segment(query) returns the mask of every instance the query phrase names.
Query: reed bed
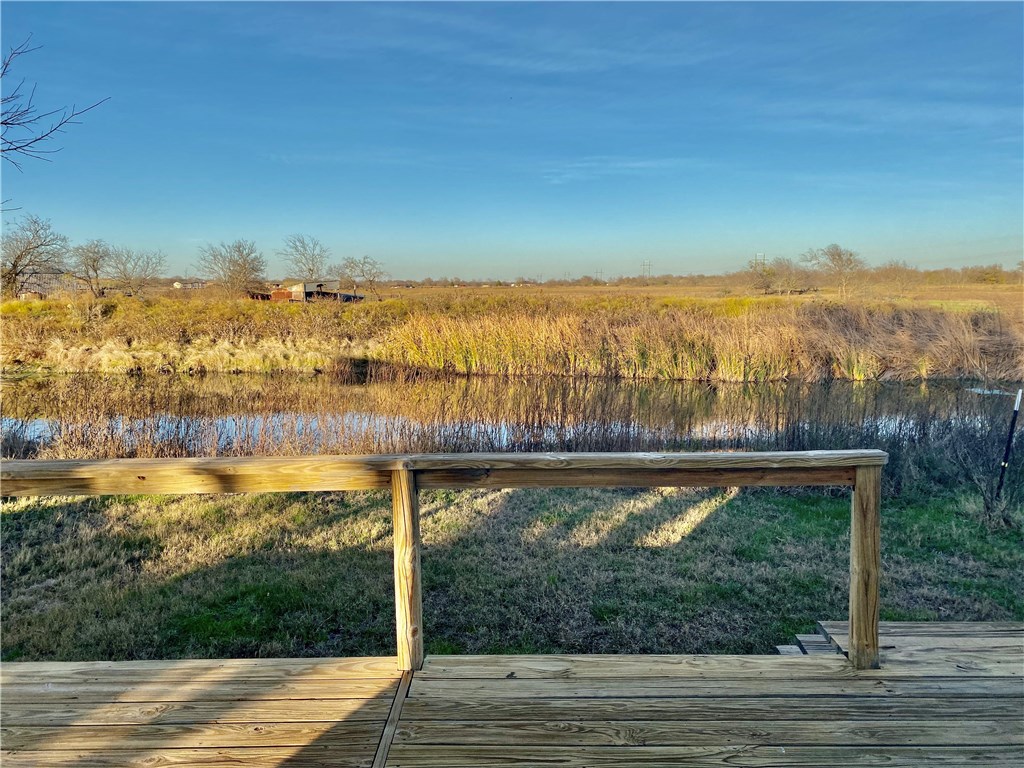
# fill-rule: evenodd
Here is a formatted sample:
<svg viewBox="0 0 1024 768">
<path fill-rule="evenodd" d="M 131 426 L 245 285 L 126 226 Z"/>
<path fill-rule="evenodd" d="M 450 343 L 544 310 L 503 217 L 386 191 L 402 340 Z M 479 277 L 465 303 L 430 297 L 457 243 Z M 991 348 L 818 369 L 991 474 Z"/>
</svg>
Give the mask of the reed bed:
<svg viewBox="0 0 1024 768">
<path fill-rule="evenodd" d="M 1024 379 L 1024 317 L 981 306 L 953 309 L 906 303 L 839 303 L 790 299 L 713 299 L 504 295 L 488 297 L 473 293 L 344 305 L 327 302 L 292 306 L 249 301 L 117 300 L 58 302 L 9 302 L 3 305 L 4 341 L 0 362 L 4 370 L 37 369 L 58 372 L 126 373 L 291 372 L 309 373 L 345 371 L 353 359 L 368 359 L 400 368 L 471 375 L 592 377 L 735 382 L 848 380 L 852 381 L 957 379 L 1012 380 Z"/>
<path fill-rule="evenodd" d="M 1019 326 L 996 314 L 979 312 L 960 314 L 931 309 L 768 302 L 750 304 L 740 315 L 719 311 L 711 302 L 642 313 L 600 312 L 555 315 L 493 314 L 469 317 L 439 317 L 415 314 L 393 328 L 381 345 L 380 358 L 407 366 L 458 373 L 515 376 L 552 375 L 735 382 L 844 379 L 854 381 L 882 380 L 973 379 L 1015 380 L 1024 377 L 1024 335 Z"/>
</svg>

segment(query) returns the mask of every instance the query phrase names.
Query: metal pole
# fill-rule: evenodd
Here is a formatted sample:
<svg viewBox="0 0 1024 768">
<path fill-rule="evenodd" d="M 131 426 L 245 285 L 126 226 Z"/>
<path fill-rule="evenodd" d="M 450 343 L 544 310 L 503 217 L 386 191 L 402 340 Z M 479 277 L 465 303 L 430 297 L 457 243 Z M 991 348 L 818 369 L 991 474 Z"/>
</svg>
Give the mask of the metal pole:
<svg viewBox="0 0 1024 768">
<path fill-rule="evenodd" d="M 1004 453 L 1000 467 L 1000 473 L 994 499 L 999 500 L 1004 482 L 1005 474 L 1008 467 L 1012 449 L 1013 438 L 1021 404 L 1022 396 L 1024 393 L 1024 389 L 1019 389 L 1017 395 L 1015 403 L 1014 410 L 1011 420 Z"/>
</svg>

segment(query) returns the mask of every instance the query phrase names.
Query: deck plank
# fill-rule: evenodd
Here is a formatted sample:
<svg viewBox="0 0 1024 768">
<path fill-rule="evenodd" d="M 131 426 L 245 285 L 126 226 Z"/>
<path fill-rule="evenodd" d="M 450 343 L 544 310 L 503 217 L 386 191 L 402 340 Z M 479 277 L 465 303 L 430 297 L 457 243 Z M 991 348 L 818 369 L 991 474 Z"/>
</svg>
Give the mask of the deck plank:
<svg viewBox="0 0 1024 768">
<path fill-rule="evenodd" d="M 896 697 L 828 696 L 795 701 L 791 698 L 772 696 L 740 696 L 728 698 L 574 698 L 500 697 L 484 695 L 463 695 L 458 698 L 409 698 L 402 711 L 408 721 L 444 720 L 512 721 L 545 720 L 675 720 L 697 722 L 723 720 L 801 720 L 812 710 L 835 720 L 867 720 L 898 716 L 903 720 L 966 719 L 1013 719 L 1024 722 L 1024 697 L 925 697 L 907 700 Z"/>
<path fill-rule="evenodd" d="M 581 746 L 724 746 L 759 744 L 782 746 L 817 745 L 852 746 L 890 745 L 895 746 L 951 746 L 1024 745 L 1024 733 L 1019 731 L 1019 720 L 923 720 L 905 721 L 895 718 L 884 720 L 864 720 L 850 721 L 827 719 L 736 721 L 632 721 L 628 722 L 567 720 L 549 721 L 417 721 L 404 724 L 396 734 L 396 744 L 457 744 L 555 746 L 570 744 Z"/>
<path fill-rule="evenodd" d="M 307 746 L 303 747 L 204 749 L 194 749 L 78 751 L 0 751 L 0 764 L 7 768 L 238 768 L 369 768 L 373 755 L 373 749 L 363 747 Z"/>
<path fill-rule="evenodd" d="M 430 656 L 415 677 L 419 681 L 438 679 L 449 680 L 463 678 L 504 680 L 511 679 L 553 679 L 620 678 L 632 679 L 652 677 L 662 678 L 674 676 L 689 677 L 740 678 L 756 677 L 777 679 L 830 678 L 849 674 L 853 671 L 847 660 L 836 653 L 835 657 L 723 655 L 544 655 L 518 656 Z"/>
<path fill-rule="evenodd" d="M 4 698 L 0 703 L 0 721 L 5 725 L 33 725 L 38 726 L 180 724 L 201 722 L 226 723 L 296 722 L 330 720 L 386 720 L 391 706 L 390 696 L 367 699 L 289 699 L 254 701 L 239 700 L 235 701 L 141 702 L 9 702 Z"/>
<path fill-rule="evenodd" d="M 228 659 L 206 660 L 185 659 L 169 661 L 73 662 L 7 662 L 0 665 L 0 683 L 37 682 L 70 683 L 78 682 L 125 681 L 162 681 L 229 680 L 243 677 L 248 680 L 331 679 L 401 678 L 396 657 L 367 657 L 342 659 Z"/>
<path fill-rule="evenodd" d="M 851 768 L 883 766 L 887 768 L 924 768 L 928 766 L 954 766 L 977 765 L 986 767 L 1011 766 L 1019 768 L 1024 751 L 1017 747 L 932 747 L 928 748 L 884 747 L 775 747 L 756 746 L 720 747 L 545 747 L 511 748 L 507 746 L 442 746 L 394 745 L 388 764 L 389 768 L 548 768 L 555 765 L 564 768 L 626 768 L 631 765 L 649 768 L 678 768 L 684 764 L 706 768 L 725 767 L 761 768 L 841 766 Z"/>
<path fill-rule="evenodd" d="M 219 701 L 289 699 L 369 698 L 392 695 L 398 687 L 397 679 L 367 679 L 340 681 L 325 680 L 287 681 L 281 682 L 237 679 L 229 681 L 165 683 L 124 682 L 86 683 L 16 683 L 3 685 L 3 699 L 8 702 L 72 701 L 129 702 L 192 701 L 198 700 Z"/>
<path fill-rule="evenodd" d="M 683 678 L 646 678 L 640 681 L 624 679 L 553 680 L 511 679 L 495 685 L 493 680 L 450 680 L 438 679 L 422 680 L 417 676 L 410 691 L 410 698 L 446 699 L 455 696 L 485 694 L 495 697 L 572 698 L 612 697 L 619 698 L 721 697 L 726 696 L 782 696 L 796 698 L 808 698 L 839 695 L 885 697 L 912 697 L 946 695 L 1019 697 L 1024 696 L 1024 682 L 1021 678 L 965 677 L 892 678 L 876 677 L 832 679 L 826 678 L 797 680 L 789 679 L 737 679 L 727 678 L 690 680 Z"/>
<path fill-rule="evenodd" d="M 302 746 L 314 743 L 321 745 L 371 747 L 376 749 L 381 733 L 380 724 L 370 721 L 349 721 L 344 720 L 294 723 L 198 723 L 163 725 L 118 725 L 61 727 L 7 726 L 0 728 L 0 739 L 7 750 L 75 750 L 80 749 L 107 750 L 111 749 L 214 748 L 261 746 L 275 747 Z"/>
<path fill-rule="evenodd" d="M 952 637 L 960 636 L 970 638 L 998 635 L 1019 636 L 1024 635 L 1024 622 L 884 622 L 879 623 L 879 632 L 880 636 L 893 635 L 901 637 L 925 636 Z M 849 634 L 849 621 L 818 621 L 818 626 L 829 634 Z"/>
<path fill-rule="evenodd" d="M 811 656 L 428 656 L 423 670 L 400 678 L 394 657 L 358 659 L 212 660 L 145 662 L 8 663 L 0 670 L 3 766 L 129 768 L 249 766 L 268 768 L 354 767 L 446 768 L 665 766 L 884 766 L 1024 766 L 1024 687 L 1021 624 L 904 626 L 882 623 L 882 670 L 856 671 L 842 654 Z M 821 625 L 841 647 L 846 638 L 837 622 Z"/>
</svg>

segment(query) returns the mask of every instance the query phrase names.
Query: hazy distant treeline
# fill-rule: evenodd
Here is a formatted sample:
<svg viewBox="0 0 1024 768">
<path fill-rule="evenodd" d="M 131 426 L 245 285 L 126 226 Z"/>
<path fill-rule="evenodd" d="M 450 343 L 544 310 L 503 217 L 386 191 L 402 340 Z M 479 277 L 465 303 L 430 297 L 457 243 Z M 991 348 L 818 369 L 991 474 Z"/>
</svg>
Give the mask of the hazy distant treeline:
<svg viewBox="0 0 1024 768">
<path fill-rule="evenodd" d="M 97 238 L 77 244 L 53 228 L 50 221 L 28 213 L 4 226 L 0 264 L 0 291 L 6 297 L 17 296 L 31 287 L 35 275 L 61 273 L 68 275 L 68 286 L 98 298 L 111 290 L 134 295 L 169 289 L 174 282 L 192 283 L 207 281 L 210 292 L 240 296 L 264 290 L 276 283 L 334 281 L 354 292 L 363 291 L 380 299 L 382 289 L 404 286 L 501 286 L 505 285 L 588 286 L 719 286 L 767 294 L 800 294 L 826 289 L 835 290 L 844 299 L 866 286 L 885 286 L 888 295 L 899 298 L 915 287 L 975 284 L 1020 284 L 1024 278 L 1024 261 L 1011 271 L 1000 264 L 923 270 L 904 261 L 891 260 L 880 266 L 872 266 L 858 253 L 835 243 L 790 257 L 753 258 L 744 269 L 711 275 L 677 273 L 651 274 L 650 262 L 642 262 L 639 276 L 624 274 L 605 278 L 602 272 L 575 277 L 521 276 L 509 281 L 444 276 L 415 280 L 390 276 L 383 261 L 370 256 L 336 258 L 318 238 L 307 234 L 290 234 L 273 252 L 272 262 L 257 242 L 242 238 L 229 242 L 200 244 L 188 275 L 167 276 L 167 257 L 160 251 L 122 247 Z"/>
</svg>

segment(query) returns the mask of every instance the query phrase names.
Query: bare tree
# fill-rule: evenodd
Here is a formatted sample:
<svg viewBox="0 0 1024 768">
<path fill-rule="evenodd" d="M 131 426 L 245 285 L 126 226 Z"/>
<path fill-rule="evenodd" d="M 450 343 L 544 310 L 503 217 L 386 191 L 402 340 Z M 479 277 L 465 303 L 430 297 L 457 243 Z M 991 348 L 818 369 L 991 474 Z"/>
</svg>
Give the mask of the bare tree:
<svg viewBox="0 0 1024 768">
<path fill-rule="evenodd" d="M 379 300 L 381 296 L 379 290 L 380 282 L 387 278 L 387 273 L 378 261 L 368 256 L 364 256 L 360 259 L 348 258 L 343 263 L 343 268 L 351 277 L 353 285 L 353 292 L 356 292 L 359 282 Z"/>
<path fill-rule="evenodd" d="M 810 270 L 789 258 L 778 257 L 772 260 L 771 265 L 775 278 L 775 287 L 778 292 L 789 294 L 806 290 L 813 285 L 813 279 Z"/>
<path fill-rule="evenodd" d="M 761 291 L 767 295 L 773 289 L 775 280 L 775 272 L 773 267 L 755 258 L 748 263 L 748 269 L 753 288 Z"/>
<path fill-rule="evenodd" d="M 351 266 L 356 263 L 356 259 L 346 259 L 342 262 L 333 264 L 327 267 L 327 273 L 339 281 L 339 292 L 342 286 L 349 286 L 354 296 L 358 291 L 358 279 L 354 272 L 351 270 Z"/>
<path fill-rule="evenodd" d="M 325 276 L 330 252 L 317 238 L 300 234 L 294 234 L 287 237 L 283 249 L 277 252 L 297 277 L 308 282 L 319 280 Z"/>
<path fill-rule="evenodd" d="M 873 270 L 873 276 L 881 281 L 891 295 L 897 298 L 903 298 L 907 296 L 911 287 L 921 279 L 921 272 L 904 261 L 892 260 Z"/>
<path fill-rule="evenodd" d="M 16 295 L 20 293 L 29 279 L 36 273 L 60 271 L 64 270 L 68 247 L 68 239 L 54 230 L 50 222 L 29 214 L 10 227 L 5 227 L 2 237 L 2 264 L 0 268 L 0 287 L 4 295 Z"/>
<path fill-rule="evenodd" d="M 253 241 L 239 239 L 230 243 L 208 244 L 200 248 L 200 258 L 197 265 L 198 272 L 205 278 L 217 283 L 229 292 L 238 295 L 263 288 L 265 281 L 266 261 Z"/>
<path fill-rule="evenodd" d="M 145 251 L 122 247 L 112 249 L 105 273 L 117 288 L 133 296 L 141 296 L 146 288 L 159 277 L 165 268 L 166 262 L 165 256 L 160 251 Z"/>
<path fill-rule="evenodd" d="M 36 86 L 26 91 L 24 79 L 11 88 L 8 79 L 11 67 L 18 57 L 39 49 L 30 47 L 30 39 L 26 39 L 23 43 L 10 49 L 0 64 L 0 80 L 4 85 L 0 108 L 2 127 L 0 131 L 0 154 L 16 168 L 21 169 L 20 161 L 25 158 L 46 159 L 46 155 L 59 151 L 60 147 L 51 147 L 48 142 L 70 125 L 79 124 L 77 118 L 108 100 L 104 99 L 80 110 L 75 105 L 61 107 L 46 111 L 39 111 L 34 102 Z"/>
<path fill-rule="evenodd" d="M 96 299 L 102 295 L 101 279 L 106 272 L 111 254 L 111 247 L 103 240 L 95 239 L 71 248 L 68 267 L 71 273 L 77 280 L 85 285 Z"/>
<path fill-rule="evenodd" d="M 858 273 L 866 269 L 866 263 L 858 254 L 851 250 L 843 248 L 837 244 L 830 244 L 824 248 L 808 250 L 802 257 L 804 261 L 827 275 L 836 285 L 839 289 L 840 297 L 844 299 L 848 296 L 849 288 Z"/>
</svg>

